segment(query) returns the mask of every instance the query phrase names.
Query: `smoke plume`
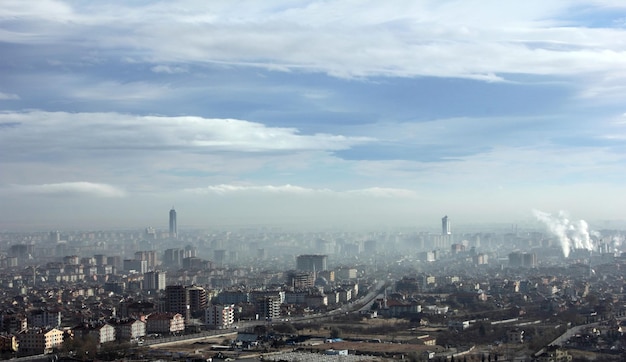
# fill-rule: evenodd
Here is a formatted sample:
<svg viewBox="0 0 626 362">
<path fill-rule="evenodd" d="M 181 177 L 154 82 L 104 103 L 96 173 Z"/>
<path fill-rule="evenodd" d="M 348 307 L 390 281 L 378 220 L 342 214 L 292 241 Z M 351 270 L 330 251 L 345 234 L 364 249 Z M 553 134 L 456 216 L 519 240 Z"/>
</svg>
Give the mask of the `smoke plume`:
<svg viewBox="0 0 626 362">
<path fill-rule="evenodd" d="M 579 249 L 594 250 L 594 244 L 591 238 L 587 222 L 583 220 L 571 221 L 567 218 L 567 214 L 563 211 L 559 211 L 558 215 L 552 215 L 552 214 L 537 210 L 533 210 L 534 216 L 540 221 L 544 223 L 552 234 L 558 238 L 564 255 L 567 258 L 572 249 Z"/>
</svg>

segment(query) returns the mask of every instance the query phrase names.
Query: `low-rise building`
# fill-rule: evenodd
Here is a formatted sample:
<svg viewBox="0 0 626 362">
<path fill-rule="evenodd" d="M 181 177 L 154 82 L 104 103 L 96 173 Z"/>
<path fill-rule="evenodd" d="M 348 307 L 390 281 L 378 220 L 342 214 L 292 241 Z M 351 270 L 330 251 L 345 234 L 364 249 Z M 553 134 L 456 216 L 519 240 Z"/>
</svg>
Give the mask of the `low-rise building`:
<svg viewBox="0 0 626 362">
<path fill-rule="evenodd" d="M 523 343 L 524 341 L 524 331 L 517 328 L 515 328 L 508 331 L 507 332 L 507 341 L 510 343 Z"/>
<path fill-rule="evenodd" d="M 126 319 L 118 322 L 114 324 L 116 331 L 116 339 L 121 342 L 127 342 L 131 341 L 136 340 L 146 335 L 146 322 L 140 320 L 134 319 Z"/>
<path fill-rule="evenodd" d="M 30 315 L 28 319 L 28 324 L 33 327 L 60 327 L 62 318 L 61 312 L 57 310 L 38 309 L 30 312 Z"/>
<path fill-rule="evenodd" d="M 326 306 L 328 306 L 328 298 L 326 295 L 322 294 L 307 294 L 305 297 L 305 302 L 306 306 L 312 308 L 316 308 Z"/>
<path fill-rule="evenodd" d="M 0 335 L 0 351 L 5 352 L 16 352 L 18 351 L 19 345 L 18 341 L 15 335 Z"/>
<path fill-rule="evenodd" d="M 17 337 L 19 342 L 19 351 L 26 355 L 45 354 L 53 352 L 54 349 L 62 346 L 63 342 L 63 331 L 55 328 L 48 329 L 42 328 L 33 328 L 19 333 Z"/>
<path fill-rule="evenodd" d="M 281 303 L 278 297 L 266 296 L 262 296 L 255 299 L 255 306 L 258 317 L 268 320 L 271 320 L 280 316 L 280 307 Z"/>
<path fill-rule="evenodd" d="M 107 323 L 95 325 L 87 325 L 81 326 L 74 328 L 74 333 L 84 338 L 87 337 L 91 337 L 96 343 L 101 344 L 112 342 L 116 340 L 116 332 L 115 327 Z"/>
<path fill-rule="evenodd" d="M 234 321 L 234 304 L 228 305 L 211 305 L 205 309 L 205 322 L 209 327 L 217 329 L 223 329 L 228 328 L 233 325 Z"/>
<path fill-rule="evenodd" d="M 535 361 L 540 362 L 565 362 L 572 361 L 573 357 L 566 350 L 561 348 L 557 346 L 548 346 L 543 353 L 536 357 Z"/>
<path fill-rule="evenodd" d="M 147 333 L 170 333 L 172 334 L 182 332 L 185 330 L 185 321 L 183 317 L 180 313 L 156 313 L 149 315 L 147 319 L 146 330 Z"/>
<path fill-rule="evenodd" d="M 352 300 L 352 289 L 345 289 L 343 288 L 338 290 L 339 294 L 339 301 L 342 303 L 346 303 Z"/>
</svg>

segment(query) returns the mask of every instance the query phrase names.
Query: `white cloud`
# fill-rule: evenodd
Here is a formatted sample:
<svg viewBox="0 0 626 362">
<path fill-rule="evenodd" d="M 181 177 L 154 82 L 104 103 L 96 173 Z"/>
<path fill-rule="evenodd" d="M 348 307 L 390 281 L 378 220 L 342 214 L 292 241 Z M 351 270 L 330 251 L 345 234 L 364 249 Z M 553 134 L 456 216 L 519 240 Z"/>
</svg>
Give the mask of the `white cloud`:
<svg viewBox="0 0 626 362">
<path fill-rule="evenodd" d="M 291 185 L 289 184 L 277 186 L 269 185 L 247 185 L 225 184 L 218 185 L 213 185 L 202 188 L 198 188 L 183 190 L 186 192 L 202 194 L 207 194 L 212 193 L 221 195 L 243 193 L 259 193 L 305 195 L 324 193 L 329 193 L 329 190 L 321 189 L 314 189 Z"/>
<path fill-rule="evenodd" d="M 294 128 L 271 127 L 258 123 L 240 120 L 193 117 L 140 116 L 114 113 L 74 113 L 33 111 L 21 113 L 10 112 L 0 113 L 0 123 L 12 124 L 0 131 L 0 161 L 5 172 L 0 175 L 0 184 L 25 182 L 13 175 L 28 175 L 28 182 L 37 183 L 42 170 L 52 175 L 50 179 L 57 180 L 67 173 L 74 179 L 93 177 L 108 183 L 121 183 L 128 189 L 143 189 L 184 188 L 196 191 L 227 194 L 247 191 L 301 194 L 331 192 L 335 195 L 343 194 L 415 197 L 414 190 L 470 187 L 489 188 L 535 182 L 555 184 L 563 180 L 573 183 L 593 179 L 594 175 L 602 175 L 603 179 L 616 180 L 622 178 L 624 158 L 618 150 L 607 146 L 552 144 L 550 138 L 556 135 L 552 132 L 523 134 L 526 124 L 537 120 L 521 118 L 504 124 L 514 127 L 494 137 L 493 132 L 501 120 L 477 120 L 458 118 L 414 124 L 381 124 L 359 128 L 367 137 L 355 137 L 332 134 L 301 134 Z M 394 142 L 409 147 L 392 160 L 368 160 L 368 151 L 359 156 L 363 160 L 345 160 L 333 153 L 359 145 L 387 148 L 395 148 Z M 425 150 L 437 146 L 443 154 L 432 160 L 418 160 L 410 147 L 420 147 Z M 311 179 L 312 189 L 293 186 L 306 178 Z M 509 138 L 519 136 L 526 140 L 533 139 L 533 143 L 515 142 Z M 482 147 L 476 150 L 465 144 L 468 139 Z M 598 140 L 605 135 L 602 128 L 596 131 Z M 555 136 L 569 137 L 578 135 L 563 133 Z M 216 185 L 198 189 L 198 184 Z M 267 181 L 270 186 L 254 186 Z M 598 122 L 588 125 L 593 128 L 598 126 Z M 615 128 L 618 135 L 622 128 Z"/>
<path fill-rule="evenodd" d="M 425 194 L 429 190 L 436 193 L 457 191 L 461 193 L 471 190 L 488 192 L 498 188 L 513 189 L 533 185 L 537 190 L 537 195 L 543 195 L 541 189 L 561 185 L 573 185 L 598 182 L 613 183 L 619 184 L 619 180 L 623 177 L 623 166 L 626 159 L 621 153 L 602 147 L 589 147 L 577 148 L 544 144 L 521 147 L 497 146 L 483 152 L 435 162 L 407 160 L 366 160 L 356 161 L 350 166 L 356 174 L 372 182 L 382 182 L 386 180 L 394 180 L 396 186 L 422 190 Z"/>
<path fill-rule="evenodd" d="M 621 40 L 626 36 L 624 28 L 592 28 L 576 24 L 568 18 L 570 12 L 580 7 L 624 6 L 616 3 L 598 3 L 583 1 L 527 1 L 523 3 L 463 0 L 459 1 L 386 2 L 312 1 L 301 4 L 244 2 L 232 3 L 165 2 L 133 7 L 127 3 L 81 6 L 48 1 L 45 7 L 33 7 L 20 1 L 14 1 L 5 6 L 5 17 L 18 16 L 20 22 L 44 25 L 28 27 L 31 37 L 45 38 L 47 43 L 110 50 L 132 49 L 132 58 L 154 63 L 153 71 L 178 72 L 186 68 L 176 64 L 199 63 L 215 63 L 256 66 L 271 69 L 316 71 L 344 77 L 397 76 L 420 76 L 463 77 L 493 81 L 501 80 L 502 74 L 512 73 L 552 75 L 608 74 L 623 69 L 626 46 Z M 18 29 L 3 36 L 5 41 L 22 42 Z M 51 17 L 45 11 L 49 8 L 59 16 Z"/>
<path fill-rule="evenodd" d="M 396 198 L 411 199 L 417 197 L 417 193 L 412 190 L 394 188 L 380 187 L 374 187 L 368 188 L 355 190 L 351 190 L 347 192 L 350 195 L 355 195 L 368 197 L 385 198 Z"/>
<path fill-rule="evenodd" d="M 75 113 L 33 111 L 29 112 L 0 112 L 0 122 L 11 126 L 0 128 L 0 184 L 38 183 L 66 178 L 77 179 L 91 178 L 114 184 L 120 184 L 130 191 L 193 188 L 199 185 L 229 183 L 247 179 L 244 175 L 259 172 L 277 177 L 277 172 L 312 172 L 313 165 L 322 164 L 330 159 L 332 152 L 375 141 L 373 138 L 344 136 L 336 134 L 303 134 L 294 128 L 271 127 L 258 123 L 232 119 L 213 119 L 198 117 L 140 116 L 115 113 Z"/>
<path fill-rule="evenodd" d="M 68 95 L 76 99 L 83 100 L 108 101 L 112 101 L 124 103 L 138 102 L 146 100 L 152 100 L 164 98 L 168 94 L 169 90 L 167 86 L 161 85 L 161 86 L 144 82 L 133 82 L 123 83 L 115 81 L 104 81 L 93 84 L 80 84 L 75 88 L 68 88 Z"/>
<path fill-rule="evenodd" d="M 71 19 L 74 13 L 71 7 L 61 1 L 51 0 L 39 0 L 37 3 L 36 10 L 21 1 L 17 0 L 7 0 L 2 2 L 2 6 L 0 8 L 0 18 L 5 20 L 23 18 L 39 18 L 42 20 L 57 19 L 62 22 Z"/>
<path fill-rule="evenodd" d="M 626 98 L 626 85 L 623 84 L 626 80 L 626 70 L 620 72 L 616 72 L 602 76 L 595 79 L 593 84 L 586 88 L 582 89 L 578 96 L 583 99 L 591 99 L 598 103 L 611 103 L 618 102 Z"/>
<path fill-rule="evenodd" d="M 188 69 L 185 67 L 181 67 L 166 65 L 158 65 L 153 67 L 152 66 L 151 70 L 156 73 L 177 74 L 183 73 L 187 73 Z"/>
<path fill-rule="evenodd" d="M 123 197 L 127 194 L 117 187 L 105 184 L 88 182 L 64 182 L 62 183 L 57 183 L 34 185 L 14 185 L 8 188 L 8 191 L 20 194 L 58 196 L 81 196 L 86 195 L 105 198 L 114 198 Z"/>
<path fill-rule="evenodd" d="M 0 92 L 0 100 L 19 100 L 20 98 L 17 94 L 13 94 Z"/>
<path fill-rule="evenodd" d="M 321 189 L 309 188 L 287 184 L 278 186 L 270 185 L 250 185 L 228 184 L 222 184 L 218 185 L 213 185 L 202 188 L 198 188 L 183 190 L 188 193 L 225 195 L 228 194 L 243 194 L 247 193 L 266 194 L 304 195 L 319 196 L 346 197 L 369 198 L 413 198 L 417 196 L 415 191 L 411 190 L 394 188 L 378 187 L 340 191 L 328 189 Z"/>
<path fill-rule="evenodd" d="M 347 136 L 328 134 L 304 135 L 294 128 L 269 127 L 259 123 L 234 119 L 215 119 L 187 116 L 176 117 L 154 116 L 138 116 L 113 113 L 77 113 L 32 111 L 22 113 L 0 112 L 0 121 L 15 123 L 19 125 L 0 135 L 3 147 L 13 150 L 12 155 L 17 157 L 24 152 L 28 153 L 30 147 L 36 147 L 38 151 L 50 152 L 76 150 L 134 150 L 145 149 L 166 151 L 173 149 L 185 149 L 195 152 L 212 150 L 217 151 L 250 152 L 329 151 L 346 149 L 354 145 L 371 142 L 373 138 Z"/>
</svg>

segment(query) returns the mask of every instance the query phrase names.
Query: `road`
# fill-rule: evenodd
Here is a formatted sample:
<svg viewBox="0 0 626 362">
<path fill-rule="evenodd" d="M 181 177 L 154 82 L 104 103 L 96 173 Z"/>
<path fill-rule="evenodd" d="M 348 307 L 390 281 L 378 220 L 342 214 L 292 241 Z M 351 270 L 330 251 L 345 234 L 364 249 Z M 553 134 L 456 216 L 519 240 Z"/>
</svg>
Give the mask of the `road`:
<svg viewBox="0 0 626 362">
<path fill-rule="evenodd" d="M 557 345 L 564 346 L 565 342 L 574 336 L 582 331 L 582 330 L 594 327 L 598 327 L 602 322 L 595 322 L 576 326 L 567 329 L 565 332 L 550 343 L 546 346 Z M 546 348 L 543 348 L 534 355 L 538 355 L 544 352 Z M 617 318 L 618 322 L 626 319 L 626 317 Z"/>
<path fill-rule="evenodd" d="M 143 346 L 152 346 L 152 347 L 178 343 L 182 342 L 189 343 L 187 342 L 199 341 L 204 339 L 211 338 L 236 335 L 237 331 L 229 330 L 211 330 L 209 331 L 205 331 L 198 333 L 181 335 L 179 336 L 170 336 L 162 338 L 152 339 L 147 339 L 143 341 Z"/>
</svg>

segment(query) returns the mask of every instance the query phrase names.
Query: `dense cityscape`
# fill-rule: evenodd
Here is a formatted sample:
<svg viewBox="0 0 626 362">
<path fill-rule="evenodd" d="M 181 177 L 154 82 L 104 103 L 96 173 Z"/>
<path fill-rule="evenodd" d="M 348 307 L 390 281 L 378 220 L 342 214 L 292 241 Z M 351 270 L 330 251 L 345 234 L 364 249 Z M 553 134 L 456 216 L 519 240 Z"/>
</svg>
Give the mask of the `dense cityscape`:
<svg viewBox="0 0 626 362">
<path fill-rule="evenodd" d="M 626 361 L 626 67 L 626 0 L 393 0 L 188 0 L 94 1 L 72 0 L 1 0 L 0 13 L 0 361 L 249 361 L 312 362 L 316 361 L 551 362 Z"/>
<path fill-rule="evenodd" d="M 621 360 L 626 354 L 624 277 L 626 257 L 622 257 L 622 232 L 615 230 L 592 231 L 565 226 L 569 249 L 564 252 L 562 240 L 550 225 L 538 222 L 534 229 L 513 225 L 496 227 L 490 232 L 455 233 L 449 216 L 441 218 L 441 232 L 406 231 L 352 232 L 337 231 L 297 232 L 278 228 L 250 227 L 227 231 L 180 230 L 175 209 L 170 209 L 168 229 L 149 227 L 142 230 L 2 233 L 2 311 L 0 344 L 4 358 L 63 358 L 107 360 L 249 358 L 282 360 L 291 353 L 297 356 L 331 354 L 360 356 L 361 360 L 408 358 L 414 360 L 481 360 L 542 361 L 594 359 Z M 588 237 L 586 244 L 573 242 Z"/>
</svg>

